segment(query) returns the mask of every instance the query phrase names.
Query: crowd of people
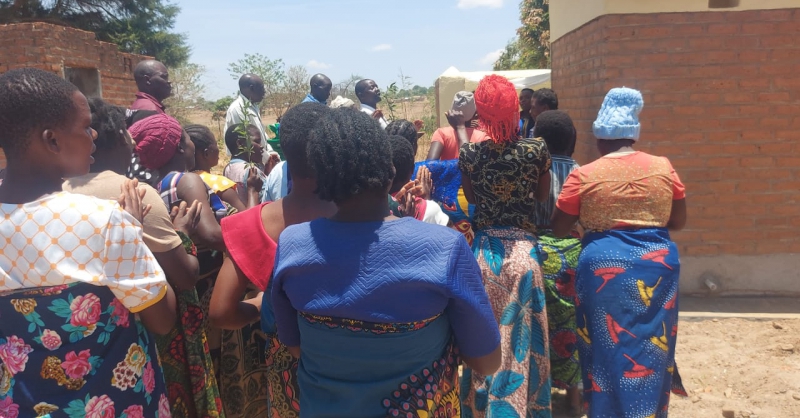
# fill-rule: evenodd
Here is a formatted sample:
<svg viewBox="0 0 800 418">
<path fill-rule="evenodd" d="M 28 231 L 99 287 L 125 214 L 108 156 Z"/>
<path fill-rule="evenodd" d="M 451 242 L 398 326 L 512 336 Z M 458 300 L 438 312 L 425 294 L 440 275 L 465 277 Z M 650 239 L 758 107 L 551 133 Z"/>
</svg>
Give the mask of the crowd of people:
<svg viewBox="0 0 800 418">
<path fill-rule="evenodd" d="M 421 129 L 419 122 L 387 119 L 378 108 L 382 93 L 374 80 L 361 80 L 354 88 L 360 103 L 339 96 L 330 101 L 331 80 L 319 73 L 310 79 L 310 94 L 269 129 L 280 137 L 272 148 L 258 105 L 265 97 L 264 81 L 250 73 L 239 79 L 240 94 L 227 111 L 223 142 L 231 162 L 219 168 L 221 151 L 214 134 L 204 125 L 183 125 L 167 114 L 163 102 L 171 93 L 168 69 L 158 61 L 139 62 L 134 73 L 138 94 L 127 109 L 85 96 L 73 85 L 52 73 L 26 67 L 0 74 L 0 145 L 9 159 L 0 190 L 0 417 L 188 417 L 550 417 L 552 387 L 567 389 L 567 408 L 590 417 L 667 417 L 670 393 L 685 395 L 674 358 L 677 333 L 679 256 L 668 232 L 686 224 L 685 189 L 668 159 L 634 150 L 641 133 L 642 93 L 625 87 L 609 91 L 592 128 L 601 159 L 580 167 L 572 157 L 578 140 L 575 126 L 552 89 L 518 90 L 504 77 L 487 75 L 473 92 L 458 92 L 445 116 L 450 126 L 435 131 L 426 161 L 415 162 Z"/>
</svg>

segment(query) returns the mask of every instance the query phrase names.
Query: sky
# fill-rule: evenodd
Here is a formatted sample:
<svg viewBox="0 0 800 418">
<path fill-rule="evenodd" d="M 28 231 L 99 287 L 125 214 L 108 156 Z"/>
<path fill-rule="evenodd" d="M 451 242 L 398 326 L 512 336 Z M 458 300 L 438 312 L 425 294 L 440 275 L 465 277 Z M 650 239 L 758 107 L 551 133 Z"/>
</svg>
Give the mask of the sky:
<svg viewBox="0 0 800 418">
<path fill-rule="evenodd" d="M 520 26 L 517 0 L 407 0 L 403 1 L 329 0 L 173 0 L 181 9 L 174 30 L 186 34 L 192 50 L 190 61 L 206 68 L 206 98 L 212 100 L 237 92 L 236 80 L 227 71 L 228 64 L 244 57 L 246 53 L 259 53 L 271 59 L 282 59 L 287 66 L 303 64 L 311 75 L 320 72 L 329 76 L 334 83 L 347 79 L 353 74 L 374 79 L 381 89 L 400 79 L 400 72 L 411 78 L 412 85 L 432 86 L 438 76 L 452 65 L 463 71 L 488 70 Z"/>
</svg>

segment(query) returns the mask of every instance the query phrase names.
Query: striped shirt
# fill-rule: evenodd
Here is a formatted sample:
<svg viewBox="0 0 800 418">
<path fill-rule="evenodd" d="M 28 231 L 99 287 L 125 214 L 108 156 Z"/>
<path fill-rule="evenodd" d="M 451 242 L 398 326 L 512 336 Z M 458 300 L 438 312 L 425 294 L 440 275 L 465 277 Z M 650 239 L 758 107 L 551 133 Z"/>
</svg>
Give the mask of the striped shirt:
<svg viewBox="0 0 800 418">
<path fill-rule="evenodd" d="M 550 194 L 547 201 L 543 202 L 537 202 L 535 212 L 535 218 L 536 224 L 539 229 L 548 229 L 554 211 L 555 205 L 564 183 L 571 172 L 580 167 L 572 158 L 566 156 L 556 155 L 551 155 L 551 159 L 552 163 L 550 171 L 551 175 L 551 187 Z"/>
</svg>

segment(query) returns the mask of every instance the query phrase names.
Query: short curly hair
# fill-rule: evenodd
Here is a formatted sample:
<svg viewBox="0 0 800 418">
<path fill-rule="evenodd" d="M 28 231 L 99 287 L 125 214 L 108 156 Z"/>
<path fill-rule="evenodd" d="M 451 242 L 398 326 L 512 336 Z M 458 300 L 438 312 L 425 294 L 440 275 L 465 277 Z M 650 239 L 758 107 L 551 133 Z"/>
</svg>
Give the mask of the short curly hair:
<svg viewBox="0 0 800 418">
<path fill-rule="evenodd" d="M 558 99 L 557 95 L 554 90 L 547 88 L 543 88 L 535 91 L 533 95 L 533 99 L 539 104 L 548 106 L 549 110 L 558 110 Z"/>
<path fill-rule="evenodd" d="M 398 119 L 389 123 L 385 129 L 390 136 L 395 135 L 401 136 L 407 139 L 414 149 L 416 149 L 418 145 L 418 132 L 416 127 L 412 122 L 405 119 Z"/>
<path fill-rule="evenodd" d="M 184 127 L 184 131 L 187 133 L 197 150 L 204 150 L 209 148 L 212 144 L 216 143 L 216 139 L 213 133 L 207 126 L 199 124 L 191 124 Z"/>
<path fill-rule="evenodd" d="M 241 124 L 234 124 L 229 127 L 225 134 L 224 139 L 226 146 L 232 155 L 237 155 L 245 151 L 244 150 L 239 143 L 245 142 L 248 138 L 240 133 L 240 128 Z M 247 128 L 248 135 L 255 136 L 250 133 L 254 131 L 260 134 L 260 130 L 255 125 L 249 124 Z M 262 144 L 266 139 L 262 137 Z"/>
<path fill-rule="evenodd" d="M 392 151 L 392 161 L 396 172 L 390 193 L 395 193 L 410 180 L 413 175 L 415 166 L 415 159 L 413 147 L 408 143 L 407 139 L 399 135 L 391 135 L 389 138 Z"/>
<path fill-rule="evenodd" d="M 97 133 L 97 138 L 94 143 L 98 151 L 115 149 L 120 146 L 127 145 L 125 111 L 123 108 L 109 104 L 109 103 L 99 98 L 90 98 L 88 101 L 92 117 L 92 122 L 91 126 Z"/>
<path fill-rule="evenodd" d="M 46 129 L 59 127 L 71 120 L 75 109 L 73 98 L 74 93 L 79 91 L 76 86 L 52 73 L 33 68 L 22 68 L 8 71 L 0 76 L 0 145 L 9 157 L 23 153 L 27 149 L 29 137 L 35 129 Z"/>
<path fill-rule="evenodd" d="M 280 127 L 280 146 L 293 177 L 298 178 L 314 178 L 314 171 L 309 165 L 307 154 L 309 135 L 322 118 L 332 110 L 320 103 L 306 102 L 293 107 L 283 115 Z"/>
<path fill-rule="evenodd" d="M 549 110 L 542 112 L 538 117 L 534 129 L 533 136 L 537 138 L 542 138 L 546 143 L 551 154 L 567 155 L 571 155 L 574 151 L 576 139 L 576 130 L 573 122 L 570 116 L 565 112 L 558 110 Z"/>
<path fill-rule="evenodd" d="M 364 193 L 388 190 L 394 176 L 391 148 L 388 135 L 374 119 L 364 113 L 352 108 L 341 108 L 332 110 L 321 119 L 310 135 L 307 153 L 309 164 L 316 174 L 317 184 L 316 192 L 321 199 L 339 204 Z"/>
</svg>

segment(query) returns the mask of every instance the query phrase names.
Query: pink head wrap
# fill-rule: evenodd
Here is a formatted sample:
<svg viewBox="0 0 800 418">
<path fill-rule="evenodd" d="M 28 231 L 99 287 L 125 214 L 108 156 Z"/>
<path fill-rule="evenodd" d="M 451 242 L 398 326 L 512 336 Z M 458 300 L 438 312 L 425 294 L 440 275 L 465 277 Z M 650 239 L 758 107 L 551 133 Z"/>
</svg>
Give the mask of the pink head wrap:
<svg viewBox="0 0 800 418">
<path fill-rule="evenodd" d="M 136 143 L 135 151 L 138 155 L 141 163 L 148 169 L 159 169 L 173 157 L 180 143 L 182 136 L 182 129 L 179 122 L 175 119 L 165 114 L 157 114 L 141 120 L 135 123 L 130 127 L 129 132 Z"/>
</svg>

